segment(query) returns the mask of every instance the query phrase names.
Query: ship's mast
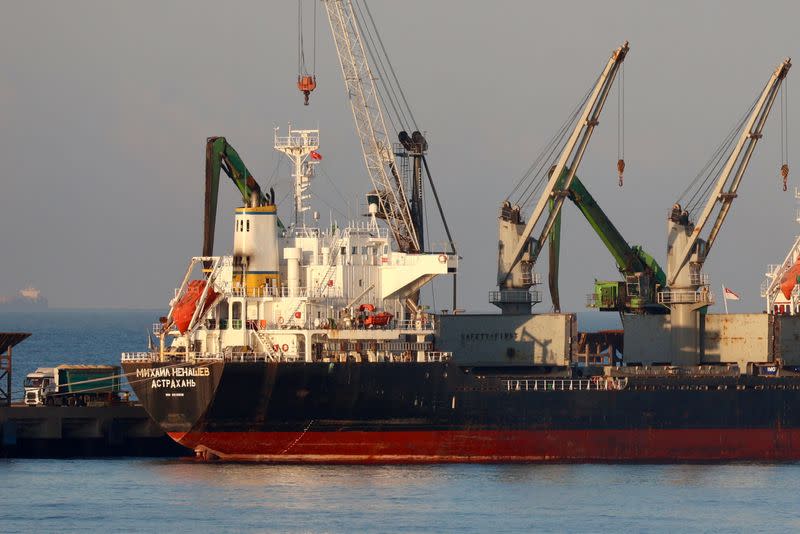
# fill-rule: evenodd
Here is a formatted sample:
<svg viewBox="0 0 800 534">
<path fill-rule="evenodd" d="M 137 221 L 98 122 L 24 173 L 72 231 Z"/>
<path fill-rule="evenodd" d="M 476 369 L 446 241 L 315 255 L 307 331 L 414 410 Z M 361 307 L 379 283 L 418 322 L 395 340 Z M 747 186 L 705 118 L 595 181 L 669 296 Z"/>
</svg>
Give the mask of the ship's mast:
<svg viewBox="0 0 800 534">
<path fill-rule="evenodd" d="M 294 185 L 293 193 L 294 199 L 294 227 L 305 226 L 304 214 L 311 208 L 304 202 L 311 197 L 307 192 L 314 174 L 314 168 L 320 157 L 316 151 L 319 147 L 319 130 L 294 130 L 289 123 L 288 136 L 279 136 L 279 127 L 274 129 L 274 149 L 283 153 L 292 161 Z"/>
</svg>

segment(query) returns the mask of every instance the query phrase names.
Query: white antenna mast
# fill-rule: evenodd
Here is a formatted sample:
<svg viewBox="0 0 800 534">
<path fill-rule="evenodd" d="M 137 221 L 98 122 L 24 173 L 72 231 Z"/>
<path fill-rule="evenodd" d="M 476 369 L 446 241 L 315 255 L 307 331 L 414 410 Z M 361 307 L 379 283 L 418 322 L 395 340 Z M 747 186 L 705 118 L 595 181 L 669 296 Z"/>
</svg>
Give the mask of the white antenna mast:
<svg viewBox="0 0 800 534">
<path fill-rule="evenodd" d="M 304 202 L 312 197 L 307 192 L 310 186 L 310 182 L 314 175 L 314 167 L 321 158 L 316 151 L 319 147 L 319 130 L 293 130 L 290 122 L 287 136 L 279 136 L 279 127 L 275 127 L 274 138 L 274 148 L 283 153 L 292 161 L 293 167 L 294 191 L 294 227 L 298 227 L 301 223 L 300 218 L 302 217 L 302 225 L 305 226 L 305 212 L 311 208 Z"/>
</svg>

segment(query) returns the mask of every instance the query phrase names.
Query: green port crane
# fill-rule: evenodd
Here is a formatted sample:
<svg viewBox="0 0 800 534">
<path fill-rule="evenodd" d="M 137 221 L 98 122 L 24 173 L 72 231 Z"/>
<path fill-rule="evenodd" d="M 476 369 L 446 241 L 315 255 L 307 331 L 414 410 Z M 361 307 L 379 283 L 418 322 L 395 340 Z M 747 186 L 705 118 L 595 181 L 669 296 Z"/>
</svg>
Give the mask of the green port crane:
<svg viewBox="0 0 800 534">
<path fill-rule="evenodd" d="M 567 190 L 567 196 L 583 215 L 611 254 L 620 272 L 624 276 L 624 281 L 606 281 L 596 280 L 593 294 L 590 297 L 589 305 L 603 311 L 617 311 L 621 313 L 652 314 L 662 314 L 668 311 L 664 306 L 656 303 L 656 291 L 666 286 L 666 274 L 653 257 L 637 245 L 630 245 L 624 238 L 576 175 Z M 554 307 L 557 311 L 560 307 L 558 285 L 560 241 L 560 212 L 549 237 L 550 268 L 549 273 L 549 287 Z M 566 180 L 567 174 L 565 170 L 559 179 L 560 183 Z"/>
<path fill-rule="evenodd" d="M 275 204 L 275 198 L 274 191 L 271 187 L 269 194 L 263 192 L 237 152 L 227 141 L 224 137 L 208 137 L 206 147 L 205 200 L 203 250 L 203 256 L 213 256 L 213 247 L 219 188 L 220 170 L 224 171 L 241 193 L 245 206 L 251 207 Z M 284 229 L 282 222 L 278 220 L 279 228 Z"/>
</svg>

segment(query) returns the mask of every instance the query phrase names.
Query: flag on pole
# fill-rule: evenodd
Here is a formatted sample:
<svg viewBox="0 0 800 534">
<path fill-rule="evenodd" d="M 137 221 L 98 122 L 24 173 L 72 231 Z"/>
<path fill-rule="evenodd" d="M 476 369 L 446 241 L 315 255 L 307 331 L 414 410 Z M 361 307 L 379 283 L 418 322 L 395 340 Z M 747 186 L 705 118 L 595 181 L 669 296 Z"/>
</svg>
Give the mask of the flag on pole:
<svg viewBox="0 0 800 534">
<path fill-rule="evenodd" d="M 736 301 L 740 300 L 740 298 L 738 294 L 723 285 L 723 294 L 725 299 L 728 300 Z"/>
<path fill-rule="evenodd" d="M 723 295 L 723 299 L 726 315 L 728 312 L 728 306 L 727 304 L 728 300 L 732 300 L 736 301 L 740 300 L 739 295 L 733 291 L 722 284 Z"/>
</svg>

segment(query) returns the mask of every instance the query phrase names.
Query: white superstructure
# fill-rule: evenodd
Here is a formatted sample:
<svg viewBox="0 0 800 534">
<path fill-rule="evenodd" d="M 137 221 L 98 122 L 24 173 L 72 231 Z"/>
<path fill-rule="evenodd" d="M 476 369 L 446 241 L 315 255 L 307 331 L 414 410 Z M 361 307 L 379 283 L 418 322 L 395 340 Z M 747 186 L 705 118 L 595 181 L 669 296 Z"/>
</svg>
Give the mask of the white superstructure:
<svg viewBox="0 0 800 534">
<path fill-rule="evenodd" d="M 371 204 L 369 220 L 340 227 L 332 222 L 326 227 L 306 226 L 300 217 L 286 231 L 279 228 L 276 205 L 237 208 L 234 219 L 234 248 L 232 256 L 193 257 L 181 286 L 176 290 L 168 317 L 155 330 L 160 339 L 160 354 L 165 360 L 177 355 L 201 358 L 225 355 L 246 359 L 261 358 L 269 360 L 332 361 L 353 358 L 363 361 L 424 361 L 443 358 L 441 354 L 433 352 L 431 340 L 435 327 L 433 318 L 414 300 L 420 289 L 438 275 L 456 273 L 458 256 L 444 253 L 405 253 L 395 251 L 389 230 L 377 224 L 378 205 Z M 298 216 L 308 209 L 308 181 L 313 171 L 307 156 L 319 147 L 319 130 L 290 130 L 286 137 L 275 136 L 275 148 L 288 155 L 294 163 L 295 209 Z M 177 316 L 188 312 L 191 317 L 181 332 Z M 192 286 L 191 278 L 206 280 Z"/>
<path fill-rule="evenodd" d="M 800 236 L 798 236 L 788 251 L 783 262 L 779 264 L 770 264 L 767 268 L 766 277 L 761 286 L 761 296 L 766 299 L 766 307 L 767 313 L 778 315 L 800 315 L 800 284 L 796 283 L 792 284 L 791 277 L 796 277 L 797 265 L 800 260 Z M 782 289 L 784 282 L 788 282 L 787 289 L 792 286 L 787 299 Z M 795 189 L 795 198 L 800 205 L 800 189 Z M 798 207 L 796 215 L 796 222 L 800 224 L 800 207 Z"/>
</svg>

